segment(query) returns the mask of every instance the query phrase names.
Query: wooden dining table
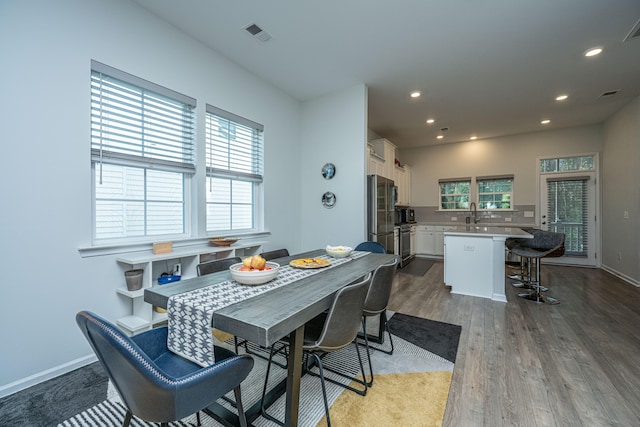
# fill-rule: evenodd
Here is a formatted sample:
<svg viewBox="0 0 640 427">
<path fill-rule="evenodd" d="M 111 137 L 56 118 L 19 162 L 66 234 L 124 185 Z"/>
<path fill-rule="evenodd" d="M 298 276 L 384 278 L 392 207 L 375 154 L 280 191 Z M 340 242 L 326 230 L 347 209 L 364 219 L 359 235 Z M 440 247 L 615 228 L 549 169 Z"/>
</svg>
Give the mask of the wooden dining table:
<svg viewBox="0 0 640 427">
<path fill-rule="evenodd" d="M 289 335 L 290 345 L 288 369 L 285 387 L 286 391 L 285 426 L 297 426 L 302 368 L 304 327 L 305 323 L 329 308 L 336 292 L 343 287 L 361 278 L 381 265 L 391 262 L 397 255 L 370 253 L 336 266 L 326 268 L 316 274 L 303 278 L 264 293 L 219 309 L 213 313 L 213 325 L 219 329 L 264 347 L 269 347 L 285 336 Z M 231 279 L 230 272 L 224 271 L 168 284 L 154 286 L 145 290 L 144 297 L 145 302 L 165 309 L 171 296 L 213 285 Z M 271 260 L 285 266 L 292 260 L 300 258 L 310 258 L 326 255 L 325 250 L 316 250 Z M 217 403 L 210 411 L 215 413 L 218 418 L 233 425 L 238 417 Z M 246 411 L 249 422 L 258 417 L 260 408 L 258 403 Z"/>
</svg>

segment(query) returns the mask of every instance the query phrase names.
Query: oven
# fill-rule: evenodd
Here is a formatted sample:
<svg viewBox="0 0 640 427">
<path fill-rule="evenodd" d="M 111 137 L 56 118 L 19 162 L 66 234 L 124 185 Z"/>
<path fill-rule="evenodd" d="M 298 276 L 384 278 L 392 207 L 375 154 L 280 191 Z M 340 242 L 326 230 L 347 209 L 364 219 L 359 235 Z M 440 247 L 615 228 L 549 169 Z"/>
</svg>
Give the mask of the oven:
<svg viewBox="0 0 640 427">
<path fill-rule="evenodd" d="M 410 238 L 411 224 L 407 223 L 400 223 L 399 244 L 400 265 L 401 269 L 404 265 L 408 264 L 412 258 L 411 253 L 411 243 Z"/>
</svg>

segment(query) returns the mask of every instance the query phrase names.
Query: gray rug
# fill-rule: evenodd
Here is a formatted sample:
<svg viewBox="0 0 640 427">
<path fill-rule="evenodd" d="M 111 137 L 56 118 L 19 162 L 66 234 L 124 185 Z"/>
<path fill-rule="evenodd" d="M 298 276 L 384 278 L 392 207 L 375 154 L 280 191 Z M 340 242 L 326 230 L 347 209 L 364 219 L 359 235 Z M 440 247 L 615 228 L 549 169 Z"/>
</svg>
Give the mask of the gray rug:
<svg viewBox="0 0 640 427">
<path fill-rule="evenodd" d="M 417 276 L 422 276 L 432 267 L 435 262 L 434 260 L 421 258 L 414 258 L 411 262 L 404 267 L 398 270 L 398 272 L 412 275 Z"/>
</svg>

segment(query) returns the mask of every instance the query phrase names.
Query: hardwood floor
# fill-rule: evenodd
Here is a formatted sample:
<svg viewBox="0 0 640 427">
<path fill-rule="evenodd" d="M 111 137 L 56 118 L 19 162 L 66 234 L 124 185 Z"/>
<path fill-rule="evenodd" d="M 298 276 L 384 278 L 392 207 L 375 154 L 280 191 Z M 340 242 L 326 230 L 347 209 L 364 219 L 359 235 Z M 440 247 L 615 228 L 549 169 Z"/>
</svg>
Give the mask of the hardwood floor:
<svg viewBox="0 0 640 427">
<path fill-rule="evenodd" d="M 522 291 L 511 286 L 511 281 L 507 279 L 507 304 L 485 299 L 451 294 L 443 282 L 443 263 L 439 260 L 422 278 L 401 273 L 396 274 L 389 309 L 425 318 L 461 325 L 462 331 L 443 426 L 640 426 L 640 289 L 598 269 L 558 266 L 542 266 L 542 283 L 550 289 L 548 294 L 561 300 L 559 305 L 540 304 L 517 297 L 517 293 Z"/>
</svg>

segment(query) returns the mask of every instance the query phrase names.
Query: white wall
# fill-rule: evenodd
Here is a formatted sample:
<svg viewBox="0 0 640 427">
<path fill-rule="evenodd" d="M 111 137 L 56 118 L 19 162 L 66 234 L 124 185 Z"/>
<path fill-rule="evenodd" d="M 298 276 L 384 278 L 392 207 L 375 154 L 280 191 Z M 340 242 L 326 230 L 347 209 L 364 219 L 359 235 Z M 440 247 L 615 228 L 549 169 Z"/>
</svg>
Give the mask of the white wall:
<svg viewBox="0 0 640 427">
<path fill-rule="evenodd" d="M 606 122 L 604 128 L 602 183 L 603 188 L 602 195 L 603 214 L 602 229 L 602 261 L 603 267 L 628 279 L 636 284 L 640 284 L 640 125 L 640 97 L 638 97 Z M 628 219 L 624 218 L 624 211 L 628 212 Z"/>
<path fill-rule="evenodd" d="M 600 152 L 602 148 L 602 133 L 601 126 L 586 126 L 582 127 L 532 133 L 452 144 L 446 144 L 428 147 L 399 150 L 400 162 L 412 165 L 412 206 L 438 206 L 438 179 L 472 176 L 481 176 L 514 173 L 514 205 L 538 204 L 537 193 L 537 162 L 539 157 L 568 155 Z"/>
<path fill-rule="evenodd" d="M 4 207 L 0 223 L 2 239 L 2 308 L 0 312 L 0 395 L 61 372 L 92 354 L 75 323 L 74 314 L 81 309 L 92 310 L 112 320 L 128 312 L 130 302 L 114 292 L 123 279 L 113 256 L 82 258 L 77 249 L 91 243 L 91 185 L 89 147 L 89 92 L 90 60 L 94 59 L 196 98 L 199 144 L 203 141 L 204 108 L 206 102 L 265 125 L 265 212 L 272 247 L 285 246 L 294 251 L 300 250 L 301 203 L 300 156 L 300 103 L 127 1 L 43 0 L 39 1 L 4 1 L 0 3 L 0 49 L 3 65 L 0 69 L 0 124 L 4 157 L 0 178 Z M 325 150 L 326 160 L 340 160 Z M 313 121 L 312 112 L 306 112 L 306 122 Z M 362 108 L 357 107 L 357 120 L 361 122 Z M 344 175 L 348 168 L 338 161 Z M 307 127 L 306 133 L 311 138 L 313 130 Z"/>
<path fill-rule="evenodd" d="M 358 85 L 303 104 L 302 123 L 302 151 L 300 176 L 302 188 L 302 232 L 303 248 L 309 249 L 331 245 L 349 245 L 353 247 L 366 238 L 366 161 L 365 157 L 367 137 L 367 88 L 363 85 Z M 329 190 L 337 196 L 336 206 L 328 210 L 321 203 L 322 195 Z M 330 162 L 336 166 L 336 176 L 330 180 L 324 179 L 321 173 L 322 165 Z"/>
</svg>

